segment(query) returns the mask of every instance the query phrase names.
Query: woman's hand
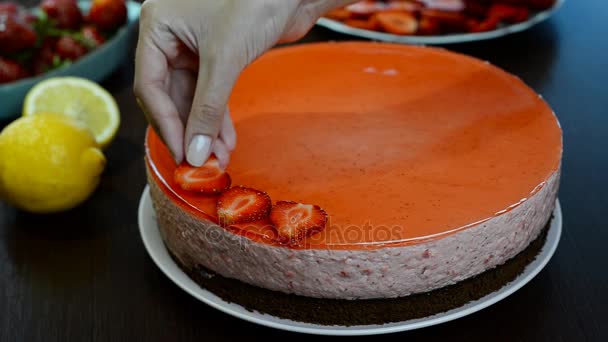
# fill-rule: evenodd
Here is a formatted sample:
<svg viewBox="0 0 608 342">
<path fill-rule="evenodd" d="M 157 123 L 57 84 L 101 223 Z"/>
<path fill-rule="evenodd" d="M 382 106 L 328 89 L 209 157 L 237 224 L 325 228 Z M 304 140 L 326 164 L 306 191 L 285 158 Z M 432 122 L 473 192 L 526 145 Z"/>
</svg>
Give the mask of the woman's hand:
<svg viewBox="0 0 608 342">
<path fill-rule="evenodd" d="M 346 0 L 148 0 L 142 6 L 139 38 L 136 56 L 135 93 L 149 121 L 168 147 L 176 161 L 180 163 L 185 157 L 190 164 L 200 167 L 213 152 L 219 160 L 222 167 L 226 167 L 236 143 L 236 134 L 227 106 L 227 102 L 236 80 L 244 68 L 263 53 L 277 43 L 298 40 L 309 30 L 320 15 L 332 8 L 346 4 Z"/>
</svg>

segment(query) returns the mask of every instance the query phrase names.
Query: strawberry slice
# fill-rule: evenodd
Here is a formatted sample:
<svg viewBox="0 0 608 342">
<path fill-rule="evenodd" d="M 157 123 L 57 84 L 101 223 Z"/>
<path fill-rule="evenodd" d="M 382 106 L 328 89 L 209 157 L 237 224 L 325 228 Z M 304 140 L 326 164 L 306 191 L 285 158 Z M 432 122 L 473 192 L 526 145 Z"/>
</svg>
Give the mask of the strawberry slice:
<svg viewBox="0 0 608 342">
<path fill-rule="evenodd" d="M 375 17 L 372 17 L 368 19 L 349 19 L 344 21 L 344 24 L 352 27 L 361 29 L 370 30 L 375 30 L 378 28 L 377 21 L 373 18 Z"/>
<path fill-rule="evenodd" d="M 240 186 L 229 189 L 219 197 L 217 204 L 217 212 L 220 224 L 228 226 L 235 224 L 246 223 L 261 220 L 267 218 L 270 213 L 272 206 L 272 201 L 267 193 L 257 190 Z"/>
<path fill-rule="evenodd" d="M 360 1 L 347 6 L 346 9 L 350 12 L 352 16 L 359 18 L 366 18 L 372 15 L 377 12 L 382 10 L 386 8 L 386 4 L 382 2 L 370 0 L 363 0 L 365 1 Z"/>
<path fill-rule="evenodd" d="M 478 22 L 473 22 L 470 27 L 469 32 L 476 33 L 491 31 L 497 29 L 499 24 L 500 24 L 500 20 L 498 18 L 494 17 L 488 17 L 488 18 L 482 21 Z"/>
<path fill-rule="evenodd" d="M 416 33 L 418 28 L 418 24 L 417 20 L 414 15 L 407 12 L 380 12 L 375 14 L 375 18 L 381 28 L 385 31 L 389 33 L 401 35 L 410 35 Z"/>
<path fill-rule="evenodd" d="M 327 12 L 324 16 L 324 17 L 335 20 L 342 21 L 346 20 L 350 18 L 351 18 L 351 12 L 344 8 L 340 8 Z"/>
<path fill-rule="evenodd" d="M 270 214 L 270 220 L 274 225 L 282 242 L 290 244 L 294 244 L 311 235 L 324 229 L 328 218 L 326 212 L 318 206 L 314 205 L 297 203 L 290 201 L 279 201 L 274 205 Z"/>
<path fill-rule="evenodd" d="M 468 21 L 467 17 L 460 12 L 446 11 L 431 9 L 426 9 L 421 12 L 422 18 L 427 18 L 432 19 L 438 21 L 440 25 L 443 32 L 460 32 L 468 30 Z"/>
<path fill-rule="evenodd" d="M 391 0 L 391 1 L 387 3 L 387 5 L 386 10 L 391 11 L 397 11 L 416 12 L 421 11 L 422 7 L 421 3 L 418 2 L 413 0 Z"/>
<path fill-rule="evenodd" d="M 185 162 L 180 165 L 175 171 L 174 176 L 174 181 L 184 190 L 200 192 L 204 194 L 217 194 L 221 193 L 229 188 L 231 184 L 231 177 L 219 167 L 219 161 L 213 155 L 205 164 L 200 167 L 194 167 Z"/>
<path fill-rule="evenodd" d="M 457 12 L 461 11 L 465 8 L 465 4 L 463 0 L 419 0 L 425 4 L 426 8 L 439 10 L 446 11 L 452 11 Z"/>
<path fill-rule="evenodd" d="M 420 35 L 437 35 L 441 33 L 441 27 L 439 21 L 435 20 L 436 19 L 426 17 L 422 17 L 419 22 L 419 24 L 417 34 Z"/>
</svg>

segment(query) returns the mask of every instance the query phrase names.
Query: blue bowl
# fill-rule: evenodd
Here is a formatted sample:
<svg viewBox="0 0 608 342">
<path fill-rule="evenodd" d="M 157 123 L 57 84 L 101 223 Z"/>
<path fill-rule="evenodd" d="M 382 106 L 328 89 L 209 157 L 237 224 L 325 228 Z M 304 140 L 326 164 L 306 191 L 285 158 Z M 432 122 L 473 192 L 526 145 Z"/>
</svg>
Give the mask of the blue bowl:
<svg viewBox="0 0 608 342">
<path fill-rule="evenodd" d="M 132 39 L 139 16 L 141 4 L 129 0 L 127 1 L 128 15 L 128 23 L 117 31 L 115 35 L 98 48 L 92 51 L 75 62 L 71 65 L 50 71 L 39 76 L 29 78 L 6 84 L 0 85 L 0 120 L 5 120 L 13 118 L 21 114 L 23 101 L 26 94 L 34 85 L 43 80 L 51 77 L 66 76 L 76 76 L 86 78 L 96 82 L 100 82 L 108 76 L 122 64 L 128 56 L 131 46 Z M 90 6 L 90 1 L 80 1 L 79 5 L 83 12 L 87 13 Z"/>
</svg>

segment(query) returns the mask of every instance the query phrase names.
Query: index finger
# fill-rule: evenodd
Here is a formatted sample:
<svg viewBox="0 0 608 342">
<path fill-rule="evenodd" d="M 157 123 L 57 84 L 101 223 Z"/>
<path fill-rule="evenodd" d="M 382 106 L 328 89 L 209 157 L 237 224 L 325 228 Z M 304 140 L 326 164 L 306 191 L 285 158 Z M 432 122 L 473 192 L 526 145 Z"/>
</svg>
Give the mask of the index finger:
<svg viewBox="0 0 608 342">
<path fill-rule="evenodd" d="M 177 163 L 180 163 L 183 159 L 183 145 L 184 127 L 175 104 L 168 93 L 167 81 L 169 74 L 169 67 L 167 57 L 152 39 L 145 37 L 140 37 L 137 47 L 135 62 L 135 69 L 134 92 L 148 120 L 157 133 L 168 147 Z"/>
</svg>

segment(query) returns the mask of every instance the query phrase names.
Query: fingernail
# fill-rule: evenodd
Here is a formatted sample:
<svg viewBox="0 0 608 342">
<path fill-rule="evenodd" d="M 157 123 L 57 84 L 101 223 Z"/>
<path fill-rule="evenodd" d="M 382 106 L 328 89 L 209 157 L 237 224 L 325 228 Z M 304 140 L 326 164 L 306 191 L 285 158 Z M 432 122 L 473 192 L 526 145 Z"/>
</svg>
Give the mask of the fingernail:
<svg viewBox="0 0 608 342">
<path fill-rule="evenodd" d="M 203 165 L 207 160 L 210 154 L 212 140 L 209 136 L 203 135 L 194 136 L 189 145 L 186 158 L 188 162 L 193 166 L 199 167 Z"/>
</svg>

